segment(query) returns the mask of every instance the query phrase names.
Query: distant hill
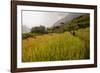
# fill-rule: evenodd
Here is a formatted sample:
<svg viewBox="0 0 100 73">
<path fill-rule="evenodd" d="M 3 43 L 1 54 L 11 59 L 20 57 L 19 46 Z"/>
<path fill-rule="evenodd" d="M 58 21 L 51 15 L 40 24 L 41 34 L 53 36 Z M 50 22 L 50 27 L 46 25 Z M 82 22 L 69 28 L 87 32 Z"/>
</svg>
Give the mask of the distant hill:
<svg viewBox="0 0 100 73">
<path fill-rule="evenodd" d="M 80 13 L 70 13 L 70 14 L 59 20 L 55 23 L 54 23 L 52 27 L 58 26 L 62 24 L 63 23 L 67 23 L 73 19 L 82 15 L 84 14 Z"/>
<path fill-rule="evenodd" d="M 22 33 L 26 33 L 30 32 L 30 30 L 27 26 L 23 25 L 22 26 Z"/>
<path fill-rule="evenodd" d="M 61 32 L 68 31 L 77 30 L 77 29 L 89 27 L 90 22 L 90 18 L 89 14 L 85 14 L 81 15 L 82 14 L 78 15 L 72 17 L 72 15 L 68 17 L 66 17 L 63 19 L 58 21 L 55 25 L 54 27 L 53 25 L 53 27 L 49 29 L 49 31 L 56 32 Z M 69 18 L 69 22 L 68 20 Z M 68 21 L 65 21 L 66 20 Z M 63 23 L 63 21 L 64 21 L 64 22 Z M 60 24 L 59 25 L 59 23 L 60 23 Z M 51 30 L 50 31 L 50 29 L 51 29 Z"/>
</svg>

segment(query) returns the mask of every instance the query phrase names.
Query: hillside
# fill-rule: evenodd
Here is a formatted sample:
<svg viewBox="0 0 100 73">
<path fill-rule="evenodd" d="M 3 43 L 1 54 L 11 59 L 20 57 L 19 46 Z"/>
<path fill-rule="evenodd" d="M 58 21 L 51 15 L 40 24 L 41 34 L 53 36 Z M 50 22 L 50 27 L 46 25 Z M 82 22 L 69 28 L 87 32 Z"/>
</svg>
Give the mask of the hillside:
<svg viewBox="0 0 100 73">
<path fill-rule="evenodd" d="M 51 32 L 61 32 L 68 31 L 77 30 L 77 29 L 89 27 L 90 22 L 88 21 L 90 21 L 89 16 L 89 14 L 83 14 L 85 15 L 81 15 L 75 18 L 74 18 L 68 22 L 67 23 L 61 22 L 59 26 L 59 23 L 58 26 L 55 26 L 51 28 L 48 29 L 53 31 Z"/>
<path fill-rule="evenodd" d="M 60 23 L 67 23 L 73 19 L 78 17 L 84 14 L 80 13 L 69 13 L 68 15 L 63 18 L 59 20 L 55 23 L 54 23 L 52 27 L 58 26 L 62 24 Z"/>
</svg>

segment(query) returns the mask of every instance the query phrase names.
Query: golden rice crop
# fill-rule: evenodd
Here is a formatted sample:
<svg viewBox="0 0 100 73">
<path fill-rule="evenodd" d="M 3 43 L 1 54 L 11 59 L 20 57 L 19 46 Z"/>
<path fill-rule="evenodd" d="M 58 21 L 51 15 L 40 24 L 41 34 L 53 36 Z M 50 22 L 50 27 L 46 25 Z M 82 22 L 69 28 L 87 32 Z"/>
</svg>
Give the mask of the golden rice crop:
<svg viewBox="0 0 100 73">
<path fill-rule="evenodd" d="M 52 61 L 67 60 L 74 60 L 87 59 L 86 53 L 87 55 L 88 55 L 84 46 L 84 44 L 83 40 L 76 36 L 74 36 L 69 32 L 66 32 L 62 33 L 51 33 L 38 36 L 32 37 L 25 39 L 23 39 L 22 44 L 23 48 L 22 46 L 22 61 L 25 62 L 31 62 L 46 61 Z M 78 36 L 78 33 L 77 34 Z"/>
</svg>

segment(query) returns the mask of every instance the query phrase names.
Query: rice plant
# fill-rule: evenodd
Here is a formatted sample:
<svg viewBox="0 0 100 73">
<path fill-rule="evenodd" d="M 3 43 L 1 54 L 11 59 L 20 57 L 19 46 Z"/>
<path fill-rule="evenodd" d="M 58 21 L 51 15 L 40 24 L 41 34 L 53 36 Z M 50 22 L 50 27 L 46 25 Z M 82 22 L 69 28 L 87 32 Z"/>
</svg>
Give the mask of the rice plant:
<svg viewBox="0 0 100 73">
<path fill-rule="evenodd" d="M 84 30 L 80 29 L 82 30 L 77 30 L 76 32 L 76 36 L 74 36 L 69 32 L 65 31 L 67 32 L 61 33 L 51 33 L 37 36 L 36 35 L 34 39 L 34 37 L 30 37 L 26 39 L 23 39 L 22 42 L 22 62 L 31 62 L 46 61 L 53 61 L 68 60 L 76 60 L 89 59 L 89 32 L 88 30 L 90 29 L 82 29 Z M 84 36 L 82 35 L 84 32 Z"/>
</svg>

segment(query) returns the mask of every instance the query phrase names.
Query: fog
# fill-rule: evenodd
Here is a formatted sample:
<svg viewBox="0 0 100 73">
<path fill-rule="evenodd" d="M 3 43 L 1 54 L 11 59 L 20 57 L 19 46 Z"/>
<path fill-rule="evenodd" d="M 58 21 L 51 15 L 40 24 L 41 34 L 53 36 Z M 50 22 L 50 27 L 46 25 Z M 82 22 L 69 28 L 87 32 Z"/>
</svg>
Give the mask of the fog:
<svg viewBox="0 0 100 73">
<path fill-rule="evenodd" d="M 34 11 L 22 11 L 22 25 L 29 27 L 27 28 L 32 28 L 33 27 L 42 25 L 46 27 L 49 27 L 54 26 L 52 25 L 61 19 L 67 16 L 68 14 L 69 16 L 69 13 L 55 12 L 48 12 Z"/>
</svg>

